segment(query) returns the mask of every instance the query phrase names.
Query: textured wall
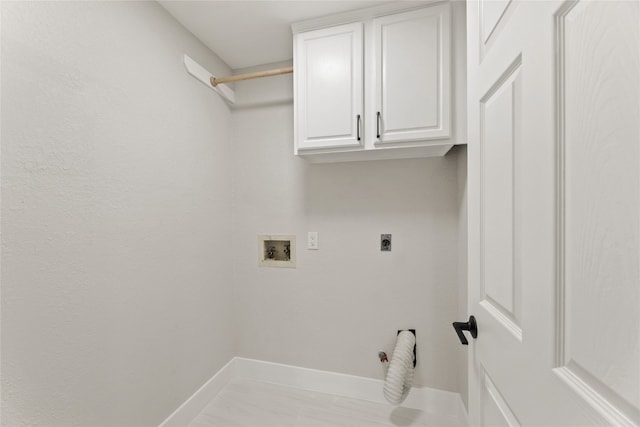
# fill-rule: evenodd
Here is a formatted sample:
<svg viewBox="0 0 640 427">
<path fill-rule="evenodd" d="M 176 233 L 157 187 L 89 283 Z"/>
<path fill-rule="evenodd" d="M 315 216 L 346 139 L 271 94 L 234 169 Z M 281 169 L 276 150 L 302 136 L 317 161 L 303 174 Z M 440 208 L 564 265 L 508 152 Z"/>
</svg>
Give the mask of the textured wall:
<svg viewBox="0 0 640 427">
<path fill-rule="evenodd" d="M 312 165 L 292 155 L 291 75 L 245 82 L 237 86 L 239 108 L 231 114 L 219 97 L 188 75 L 180 62 L 184 52 L 217 74 L 228 74 L 226 66 L 153 2 L 92 2 L 52 3 L 2 2 L 2 213 L 2 425 L 156 425 L 235 355 L 379 378 L 385 375 L 375 355 L 381 349 L 392 352 L 396 328 L 418 328 L 418 384 L 455 391 L 464 385 L 456 360 L 463 358 L 450 323 L 460 318 L 458 303 L 465 279 L 459 276 L 464 184 L 460 152 L 446 158 Z M 265 232 L 297 233 L 299 237 L 297 270 L 257 268 L 256 235 Z M 378 251 L 379 233 L 393 233 L 393 252 L 383 254 Z M 306 231 L 319 231 L 320 251 L 305 250 Z"/>
<path fill-rule="evenodd" d="M 230 115 L 226 104 L 185 72 L 181 55 L 186 52 L 215 72 L 228 73 L 228 68 L 154 2 L 62 2 L 40 3 L 2 1 L 2 425 L 156 425 L 234 355 L 229 325 L 231 296 L 230 239 Z"/>
<path fill-rule="evenodd" d="M 417 328 L 418 350 L 417 384 L 459 392 L 457 373 L 460 364 L 457 338 L 450 324 L 458 318 L 458 224 L 460 209 L 457 153 L 443 158 L 360 162 L 312 165 L 292 155 L 292 105 L 282 96 L 283 90 L 291 90 L 291 75 L 237 84 L 238 104 L 250 106 L 232 111 L 235 147 L 234 174 L 234 279 L 236 323 L 238 328 L 237 350 L 240 356 L 383 379 L 384 372 L 377 358 L 378 350 L 392 351 L 397 328 Z M 296 270 L 257 267 L 256 235 L 260 233 L 292 233 L 298 236 L 297 266 Z M 380 233 L 393 233 L 393 252 L 380 253 L 379 244 Z M 318 231 L 320 250 L 306 250 L 307 231 Z M 265 94 L 273 94 L 274 103 L 270 105 Z"/>
</svg>

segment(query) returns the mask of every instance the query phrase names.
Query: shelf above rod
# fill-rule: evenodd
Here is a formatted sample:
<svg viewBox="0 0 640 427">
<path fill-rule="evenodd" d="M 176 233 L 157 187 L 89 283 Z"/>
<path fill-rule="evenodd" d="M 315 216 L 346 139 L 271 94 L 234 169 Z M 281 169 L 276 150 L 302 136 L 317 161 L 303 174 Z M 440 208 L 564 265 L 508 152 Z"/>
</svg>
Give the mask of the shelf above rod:
<svg viewBox="0 0 640 427">
<path fill-rule="evenodd" d="M 227 86 L 223 84 L 216 86 L 211 86 L 211 80 L 215 78 L 211 73 L 187 55 L 185 54 L 183 58 L 184 64 L 189 74 L 190 74 L 210 89 L 216 92 L 225 100 L 231 104 L 235 104 L 235 92 Z"/>
<path fill-rule="evenodd" d="M 225 77 L 217 78 L 212 76 L 210 79 L 211 84 L 214 88 L 219 84 L 239 81 L 272 76 L 293 73 L 293 67 L 286 67 L 282 68 L 258 72 L 237 75 Z"/>
</svg>

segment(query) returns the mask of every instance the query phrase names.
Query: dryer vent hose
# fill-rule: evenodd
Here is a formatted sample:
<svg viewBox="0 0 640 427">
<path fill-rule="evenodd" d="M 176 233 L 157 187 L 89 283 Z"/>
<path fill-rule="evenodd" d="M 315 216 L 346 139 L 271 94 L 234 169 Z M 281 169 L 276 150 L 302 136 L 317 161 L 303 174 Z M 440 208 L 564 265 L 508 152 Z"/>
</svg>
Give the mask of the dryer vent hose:
<svg viewBox="0 0 640 427">
<path fill-rule="evenodd" d="M 407 396 L 411 388 L 414 374 L 414 348 L 416 341 L 415 336 L 410 330 L 403 330 L 398 335 L 395 348 L 389 363 L 389 367 L 386 377 L 383 390 L 385 398 L 392 404 L 397 405 L 401 404 Z"/>
</svg>

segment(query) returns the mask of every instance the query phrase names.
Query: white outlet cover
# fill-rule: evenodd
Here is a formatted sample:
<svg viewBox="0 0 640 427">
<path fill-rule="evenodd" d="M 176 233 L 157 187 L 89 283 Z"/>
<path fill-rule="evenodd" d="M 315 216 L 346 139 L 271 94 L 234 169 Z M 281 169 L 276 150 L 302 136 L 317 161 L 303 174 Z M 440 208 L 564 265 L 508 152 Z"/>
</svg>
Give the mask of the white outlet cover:
<svg viewBox="0 0 640 427">
<path fill-rule="evenodd" d="M 307 247 L 310 250 L 318 250 L 318 232 L 308 232 L 308 236 Z"/>
</svg>

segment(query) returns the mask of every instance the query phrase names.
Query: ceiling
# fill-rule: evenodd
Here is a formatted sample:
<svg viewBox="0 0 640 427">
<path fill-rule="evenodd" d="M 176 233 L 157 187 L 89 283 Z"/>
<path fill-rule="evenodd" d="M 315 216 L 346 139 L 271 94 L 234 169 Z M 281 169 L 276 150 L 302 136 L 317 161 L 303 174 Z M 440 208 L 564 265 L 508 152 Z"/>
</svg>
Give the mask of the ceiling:
<svg viewBox="0 0 640 427">
<path fill-rule="evenodd" d="M 160 4 L 183 25 L 233 69 L 243 68 L 263 64 L 288 60 L 292 58 L 292 37 L 290 27 L 291 23 L 321 16 L 392 2 L 388 0 L 380 1 L 358 0 L 354 1 L 328 0 L 321 1 L 313 0 L 274 0 L 252 1 L 247 0 L 177 1 L 159 0 Z"/>
</svg>

